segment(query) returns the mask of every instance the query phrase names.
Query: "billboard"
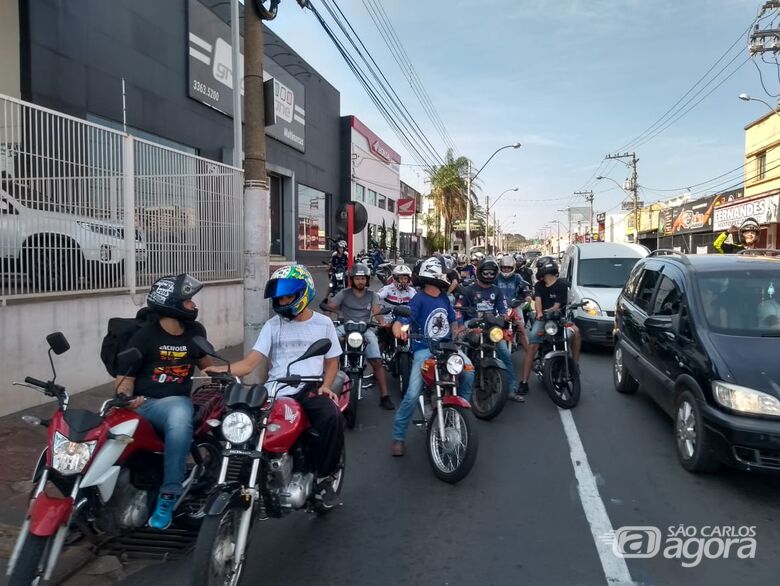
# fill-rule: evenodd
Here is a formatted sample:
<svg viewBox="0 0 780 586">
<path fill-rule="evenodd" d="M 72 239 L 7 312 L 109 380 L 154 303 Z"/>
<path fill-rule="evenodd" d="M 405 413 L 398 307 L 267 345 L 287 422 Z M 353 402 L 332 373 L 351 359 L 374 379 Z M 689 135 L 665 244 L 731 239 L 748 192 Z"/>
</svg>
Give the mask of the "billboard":
<svg viewBox="0 0 780 586">
<path fill-rule="evenodd" d="M 397 203 L 397 212 L 399 216 L 404 217 L 410 217 L 415 215 L 416 211 L 416 200 L 413 198 L 400 198 Z M 464 226 L 465 229 L 465 223 Z"/>
<path fill-rule="evenodd" d="M 671 234 L 683 234 L 701 232 L 712 232 L 712 218 L 717 196 L 712 195 L 706 197 L 690 201 L 678 206 L 671 208 L 671 213 L 669 217 L 671 224 L 668 228 L 665 225 L 665 232 Z"/>
<path fill-rule="evenodd" d="M 233 82 L 231 32 L 229 25 L 198 0 L 188 0 L 188 96 L 229 116 L 233 117 Z M 264 59 L 263 81 L 273 80 L 274 121 L 266 120 L 266 134 L 302 152 L 305 150 L 305 87 L 294 77 L 266 55 Z M 239 55 L 239 70 L 243 72 L 243 50 Z"/>
<path fill-rule="evenodd" d="M 739 226 L 748 216 L 753 218 L 763 225 L 778 222 L 778 209 L 780 205 L 780 193 L 765 197 L 747 200 L 736 200 L 732 203 L 718 207 L 714 210 L 713 225 L 713 231 L 721 231 L 726 230 L 733 225 Z"/>
</svg>

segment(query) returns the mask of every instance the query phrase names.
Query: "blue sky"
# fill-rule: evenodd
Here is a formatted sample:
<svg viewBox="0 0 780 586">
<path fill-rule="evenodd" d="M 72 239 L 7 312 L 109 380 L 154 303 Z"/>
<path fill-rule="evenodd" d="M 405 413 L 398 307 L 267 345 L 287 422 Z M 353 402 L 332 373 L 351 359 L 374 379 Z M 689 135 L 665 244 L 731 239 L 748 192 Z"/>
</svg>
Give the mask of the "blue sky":
<svg viewBox="0 0 780 586">
<path fill-rule="evenodd" d="M 516 186 L 520 191 L 507 193 L 496 206 L 500 222 L 530 237 L 554 218 L 567 219 L 557 210 L 566 206 L 573 192 L 585 186 L 604 156 L 637 136 L 673 105 L 753 21 L 762 2 L 756 0 L 385 0 L 381 1 L 459 152 L 481 165 L 497 147 L 519 140 L 524 147 L 499 153 L 480 176 L 482 200 Z M 745 125 L 766 112 L 765 105 L 736 98 L 742 91 L 775 103 L 762 89 L 756 69 L 749 61 L 692 111 L 653 140 L 637 148 L 643 201 L 657 200 L 674 194 L 652 190 L 684 188 L 732 170 L 743 163 Z M 341 92 L 342 114 L 355 114 L 401 154 L 405 163 L 416 163 L 382 118 L 310 12 L 301 10 L 293 0 L 284 0 L 272 28 Z M 370 19 L 362 0 L 337 1 L 434 145 L 443 153 L 445 148 Z M 596 212 L 615 208 L 624 196 L 610 181 L 594 182 Z M 780 92 L 780 67 L 759 62 L 769 92 Z M 401 178 L 424 191 L 422 169 L 404 166 Z M 739 54 L 732 69 L 748 57 L 745 38 L 729 56 Z M 617 163 L 608 175 L 622 183 L 627 176 L 627 169 Z M 324 13 L 320 0 L 310 0 Z"/>
</svg>

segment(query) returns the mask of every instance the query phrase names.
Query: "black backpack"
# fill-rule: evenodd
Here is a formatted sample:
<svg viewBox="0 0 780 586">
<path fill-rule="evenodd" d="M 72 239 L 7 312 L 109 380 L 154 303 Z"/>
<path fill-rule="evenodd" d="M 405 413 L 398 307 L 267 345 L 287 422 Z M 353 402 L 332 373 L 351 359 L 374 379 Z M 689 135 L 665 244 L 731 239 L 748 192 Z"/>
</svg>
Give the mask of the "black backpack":
<svg viewBox="0 0 780 586">
<path fill-rule="evenodd" d="M 118 356 L 126 348 L 132 336 L 144 326 L 157 320 L 158 316 L 148 308 L 144 307 L 139 310 L 134 318 L 110 318 L 108 322 L 108 329 L 101 346 L 100 357 L 109 375 L 116 378 L 119 369 Z"/>
</svg>

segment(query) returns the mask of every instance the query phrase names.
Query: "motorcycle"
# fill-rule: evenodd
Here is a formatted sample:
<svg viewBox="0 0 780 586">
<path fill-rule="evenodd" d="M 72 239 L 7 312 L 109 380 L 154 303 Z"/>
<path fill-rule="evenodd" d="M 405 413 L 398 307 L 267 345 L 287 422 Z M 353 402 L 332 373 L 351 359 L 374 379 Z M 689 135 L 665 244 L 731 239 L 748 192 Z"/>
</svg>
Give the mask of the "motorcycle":
<svg viewBox="0 0 780 586">
<path fill-rule="evenodd" d="M 329 281 L 329 291 L 328 296 L 331 297 L 335 296 L 338 292 L 346 288 L 346 272 L 342 271 L 338 271 L 331 274 Z"/>
<path fill-rule="evenodd" d="M 569 409 L 577 405 L 581 391 L 581 384 L 579 370 L 572 356 L 570 349 L 574 336 L 573 325 L 573 310 L 584 306 L 586 301 L 568 305 L 558 310 L 548 310 L 544 312 L 544 341 L 540 346 L 534 362 L 534 371 L 542 381 L 552 401 L 558 406 L 565 409 Z"/>
<path fill-rule="evenodd" d="M 471 319 L 466 323 L 466 327 L 470 330 L 466 335 L 467 348 L 466 352 L 474 366 L 476 373 L 471 403 L 474 414 L 480 419 L 489 420 L 497 416 L 503 409 L 507 401 L 509 393 L 509 387 L 507 377 L 507 366 L 498 358 L 496 346 L 505 338 L 505 331 L 510 325 L 503 316 L 485 315 Z M 466 313 L 473 315 L 477 312 L 472 308 L 463 308 Z"/>
<path fill-rule="evenodd" d="M 26 422 L 48 428 L 48 442 L 35 467 L 29 508 L 8 565 L 9 585 L 20 586 L 49 580 L 64 547 L 80 534 L 96 544 L 145 526 L 153 508 L 163 479 L 163 440 L 153 426 L 134 411 L 125 408 L 133 398 L 118 397 L 105 401 L 99 413 L 81 409 L 69 409 L 69 394 L 65 388 L 57 383 L 52 353 L 59 355 L 71 348 L 64 335 L 58 331 L 47 336 L 53 379 L 42 381 L 28 376 L 23 383 L 12 384 L 35 390 L 57 400 L 58 409 L 49 421 L 29 416 L 22 417 Z M 218 476 L 221 446 L 205 421 L 221 416 L 222 408 L 221 394 L 208 389 L 203 392 L 196 411 L 191 456 L 181 495 L 175 503 L 174 524 L 185 529 L 197 529 L 202 521 L 201 508 Z M 129 364 L 141 358 L 140 352 L 133 348 L 120 353 L 122 363 Z"/>
<path fill-rule="evenodd" d="M 389 371 L 392 376 L 399 379 L 399 386 L 402 398 L 404 396 L 408 387 L 412 361 L 411 346 L 409 340 L 405 341 L 400 340 L 388 333 L 385 337 L 386 339 L 383 354 L 383 360 Z"/>
<path fill-rule="evenodd" d="M 436 477 L 443 481 L 454 484 L 467 476 L 475 463 L 478 450 L 478 439 L 475 419 L 468 402 L 457 394 L 457 378 L 466 367 L 465 362 L 459 352 L 461 343 L 430 340 L 429 346 L 432 356 L 423 362 L 421 369 L 423 388 L 418 399 L 418 407 L 421 418 L 414 422 L 427 433 L 427 446 L 429 462 Z M 397 316 L 410 317 L 412 312 L 405 305 L 395 309 Z M 424 337 L 410 334 L 409 338 Z"/>
<path fill-rule="evenodd" d="M 321 384 L 322 376 L 289 375 L 292 364 L 327 353 L 331 345 L 329 339 L 318 339 L 287 368 L 287 375 L 262 385 L 244 385 L 235 377 L 225 394 L 225 414 L 220 420 L 211 422 L 220 432 L 226 443 L 222 455 L 221 467 L 215 489 L 204 508 L 205 517 L 194 548 L 191 584 L 195 586 L 238 585 L 241 579 L 254 521 L 282 517 L 294 510 L 305 510 L 322 516 L 335 508 L 315 499 L 315 474 L 313 466 L 311 428 L 306 414 L 293 397 L 277 397 L 275 391 L 284 386 L 296 387 L 304 383 Z M 339 395 L 339 409 L 343 412 L 347 409 L 350 391 L 346 377 L 339 375 L 331 388 Z M 346 464 L 345 452 L 342 452 L 338 471 L 332 475 L 332 488 L 337 495 L 341 493 Z M 225 362 L 203 338 L 195 338 L 194 342 L 206 353 Z"/>
</svg>

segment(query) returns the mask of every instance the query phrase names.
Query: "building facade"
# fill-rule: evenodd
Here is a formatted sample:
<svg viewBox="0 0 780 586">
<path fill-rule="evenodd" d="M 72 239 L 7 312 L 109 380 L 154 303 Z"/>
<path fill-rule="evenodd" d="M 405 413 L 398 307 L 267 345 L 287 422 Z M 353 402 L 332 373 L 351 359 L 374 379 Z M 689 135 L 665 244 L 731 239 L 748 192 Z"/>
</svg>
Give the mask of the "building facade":
<svg viewBox="0 0 780 586">
<path fill-rule="evenodd" d="M 400 198 L 398 204 L 399 226 L 399 245 L 400 255 L 405 258 L 407 257 L 416 258 L 422 255 L 421 242 L 422 238 L 421 213 L 423 201 L 423 197 L 421 193 L 401 180 L 400 185 Z"/>
<path fill-rule="evenodd" d="M 344 172 L 343 193 L 349 194 L 349 200 L 362 203 L 367 210 L 368 222 L 364 230 L 355 235 L 354 246 L 356 251 L 367 250 L 377 246 L 388 252 L 398 249 L 398 202 L 400 195 L 400 155 L 355 116 L 344 116 L 341 123 L 343 152 L 342 167 Z"/>
</svg>

